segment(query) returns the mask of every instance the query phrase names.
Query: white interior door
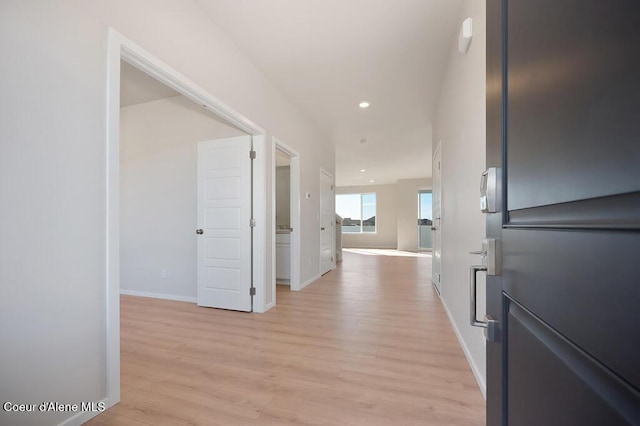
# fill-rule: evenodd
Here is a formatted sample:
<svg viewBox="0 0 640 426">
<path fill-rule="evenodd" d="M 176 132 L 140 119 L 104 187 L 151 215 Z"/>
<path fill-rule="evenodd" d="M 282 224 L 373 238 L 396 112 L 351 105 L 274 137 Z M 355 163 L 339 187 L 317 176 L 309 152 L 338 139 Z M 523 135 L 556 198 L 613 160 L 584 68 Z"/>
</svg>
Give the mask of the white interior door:
<svg viewBox="0 0 640 426">
<path fill-rule="evenodd" d="M 333 268 L 333 247 L 335 214 L 333 204 L 333 177 L 321 170 L 320 177 L 320 254 L 320 273 L 323 274 L 329 271 Z"/>
<path fill-rule="evenodd" d="M 441 179 L 441 143 L 439 142 L 436 148 L 433 159 L 433 186 L 432 191 L 433 215 L 432 217 L 433 229 L 432 274 L 432 281 L 439 294 L 441 294 L 441 213 L 441 201 L 442 195 L 441 190 L 442 186 Z"/>
<path fill-rule="evenodd" d="M 200 142 L 198 146 L 198 236 L 197 250 L 198 254 L 197 275 L 198 284 L 197 301 L 199 306 L 213 307 L 243 311 L 252 311 L 251 280 L 252 244 L 250 223 L 252 218 L 251 205 L 251 136 L 241 136 L 232 138 Z"/>
</svg>

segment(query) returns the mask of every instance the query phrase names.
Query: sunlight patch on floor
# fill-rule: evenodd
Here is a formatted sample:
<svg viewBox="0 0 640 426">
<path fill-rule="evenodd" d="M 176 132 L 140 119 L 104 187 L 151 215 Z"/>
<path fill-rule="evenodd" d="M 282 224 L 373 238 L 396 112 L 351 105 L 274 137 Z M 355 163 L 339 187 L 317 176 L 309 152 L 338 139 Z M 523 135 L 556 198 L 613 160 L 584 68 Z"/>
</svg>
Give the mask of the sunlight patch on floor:
<svg viewBox="0 0 640 426">
<path fill-rule="evenodd" d="M 432 257 L 432 252 L 414 252 L 402 251 L 390 249 L 369 249 L 343 248 L 343 251 L 358 254 L 373 256 L 384 256 L 407 257 Z"/>
</svg>

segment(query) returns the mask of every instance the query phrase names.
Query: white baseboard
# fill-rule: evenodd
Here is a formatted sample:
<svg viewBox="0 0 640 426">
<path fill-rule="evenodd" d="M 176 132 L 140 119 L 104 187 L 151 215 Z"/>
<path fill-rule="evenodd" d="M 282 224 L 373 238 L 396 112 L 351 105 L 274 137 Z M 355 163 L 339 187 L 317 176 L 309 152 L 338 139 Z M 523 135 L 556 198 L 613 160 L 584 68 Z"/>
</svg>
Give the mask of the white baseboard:
<svg viewBox="0 0 640 426">
<path fill-rule="evenodd" d="M 82 411 L 77 413 L 68 419 L 58 424 L 58 426 L 79 426 L 85 423 L 103 412 L 97 411 L 98 412 L 88 411 Z M 107 399 L 103 399 L 97 403 L 103 403 L 105 407 L 108 407 Z"/>
<path fill-rule="evenodd" d="M 463 351 L 482 394 L 486 401 L 486 384 L 481 376 L 480 371 L 477 365 L 472 357 L 470 352 L 462 336 L 444 299 L 441 297 L 440 299 L 448 317 L 459 343 L 462 347 Z"/>
<path fill-rule="evenodd" d="M 301 282 L 300 289 L 301 290 L 307 286 L 320 278 L 321 278 L 321 274 L 318 274 L 310 279 L 302 283 Z"/>
<path fill-rule="evenodd" d="M 144 297 L 160 299 L 186 302 L 197 303 L 197 298 L 184 296 L 164 294 L 160 293 L 142 292 L 138 291 L 121 289 L 120 292 L 121 295 L 126 295 L 140 297 Z"/>
<path fill-rule="evenodd" d="M 274 307 L 276 305 L 275 302 L 272 302 L 268 304 L 265 307 L 265 308 L 264 312 L 260 312 L 262 313 L 266 312 L 270 309 Z"/>
</svg>

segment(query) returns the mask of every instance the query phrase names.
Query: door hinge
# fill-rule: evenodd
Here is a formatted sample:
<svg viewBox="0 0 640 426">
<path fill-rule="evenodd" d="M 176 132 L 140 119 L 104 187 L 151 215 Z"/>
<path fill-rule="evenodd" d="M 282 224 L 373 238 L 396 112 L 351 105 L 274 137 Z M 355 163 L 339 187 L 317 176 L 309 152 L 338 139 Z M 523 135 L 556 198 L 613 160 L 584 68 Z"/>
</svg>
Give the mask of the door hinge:
<svg viewBox="0 0 640 426">
<path fill-rule="evenodd" d="M 250 296 L 255 296 L 256 294 L 256 289 L 255 287 L 251 287 L 250 290 Z"/>
<path fill-rule="evenodd" d="M 331 188 L 329 189 L 334 190 L 334 185 L 331 185 Z"/>
<path fill-rule="evenodd" d="M 331 258 L 331 262 L 333 262 L 334 258 L 332 256 Z"/>
<path fill-rule="evenodd" d="M 252 228 L 256 226 L 256 220 L 254 219 L 250 219 L 250 227 Z"/>
<path fill-rule="evenodd" d="M 254 150 L 250 150 L 250 159 L 252 160 L 256 159 L 256 151 Z"/>
</svg>

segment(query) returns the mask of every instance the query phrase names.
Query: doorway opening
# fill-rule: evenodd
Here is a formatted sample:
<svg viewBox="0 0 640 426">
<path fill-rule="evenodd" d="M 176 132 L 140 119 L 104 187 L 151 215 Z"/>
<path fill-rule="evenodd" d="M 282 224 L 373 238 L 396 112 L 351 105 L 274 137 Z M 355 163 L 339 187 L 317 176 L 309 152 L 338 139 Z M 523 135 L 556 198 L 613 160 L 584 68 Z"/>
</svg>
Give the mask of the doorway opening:
<svg viewBox="0 0 640 426">
<path fill-rule="evenodd" d="M 272 215 L 274 224 L 272 278 L 273 299 L 275 304 L 276 285 L 288 286 L 292 292 L 301 290 L 300 277 L 300 246 L 301 242 L 300 235 L 300 156 L 295 150 L 276 138 L 273 138 L 272 169 L 272 186 L 273 202 Z"/>
<path fill-rule="evenodd" d="M 127 62 L 121 61 L 119 158 L 120 176 L 120 294 L 191 302 L 203 305 L 200 285 L 206 275 L 215 275 L 216 271 L 201 261 L 203 246 L 212 240 L 217 229 L 206 230 L 202 236 L 195 233 L 196 229 L 207 228 L 201 191 L 197 190 L 199 185 L 207 185 L 197 175 L 201 159 L 200 149 L 203 142 L 228 138 L 251 139 L 248 135 Z M 215 263 L 217 259 L 207 259 L 208 263 Z M 238 304 L 222 304 L 227 308 Z"/>
<path fill-rule="evenodd" d="M 320 269 L 319 274 L 323 275 L 336 268 L 335 249 L 335 224 L 336 220 L 335 205 L 334 176 L 322 169 L 320 171 L 320 214 L 319 218 L 320 224 Z"/>
<path fill-rule="evenodd" d="M 431 251 L 433 248 L 433 226 L 432 195 L 432 191 L 428 190 L 420 190 L 418 193 L 418 251 Z"/>
<path fill-rule="evenodd" d="M 442 233 L 442 224 L 441 220 L 442 214 L 442 192 L 441 147 L 442 143 L 439 140 L 434 152 L 432 166 L 433 174 L 432 189 L 433 187 L 432 200 L 432 208 L 433 212 L 432 219 L 432 234 L 433 238 L 432 257 L 432 283 L 438 294 L 442 295 L 441 282 L 441 255 Z"/>
<path fill-rule="evenodd" d="M 266 207 L 266 187 L 262 184 L 266 179 L 265 132 L 258 126 L 134 43 L 110 28 L 108 35 L 106 133 L 106 149 L 107 153 L 106 174 L 107 195 L 106 204 L 106 288 L 107 292 L 106 321 L 107 406 L 110 407 L 120 401 L 120 295 L 121 291 L 120 274 L 123 267 L 120 257 L 121 229 L 121 196 L 120 192 L 121 174 L 120 154 L 122 149 L 120 137 L 121 125 L 121 65 L 123 61 L 167 88 L 204 109 L 222 121 L 229 124 L 241 133 L 247 134 L 255 157 L 251 178 L 246 181 L 248 191 L 250 185 L 257 186 L 249 198 L 254 211 L 251 223 L 258 224 L 251 230 L 254 249 L 250 249 L 252 260 L 246 267 L 251 269 L 253 290 L 251 290 L 254 311 L 263 313 L 266 309 L 265 296 L 272 293 L 265 275 Z M 163 279 L 170 276 L 169 268 L 159 268 L 158 275 Z M 197 232 L 193 228 L 190 233 L 195 237 Z M 163 229 L 155 229 L 161 236 Z M 153 215 L 153 211 L 148 211 L 147 215 Z"/>
</svg>

